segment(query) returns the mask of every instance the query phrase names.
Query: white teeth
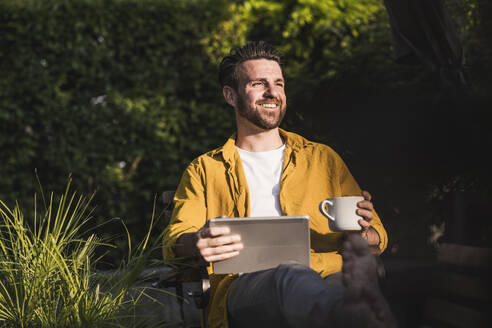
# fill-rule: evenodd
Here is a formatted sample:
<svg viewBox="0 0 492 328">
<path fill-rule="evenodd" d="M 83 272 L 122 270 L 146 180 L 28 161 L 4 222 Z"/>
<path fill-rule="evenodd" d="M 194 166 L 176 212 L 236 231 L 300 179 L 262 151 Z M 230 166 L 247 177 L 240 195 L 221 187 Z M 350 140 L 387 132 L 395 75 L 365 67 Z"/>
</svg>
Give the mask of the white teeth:
<svg viewBox="0 0 492 328">
<path fill-rule="evenodd" d="M 275 104 L 265 103 L 261 105 L 264 107 L 270 108 L 274 108 L 278 106 Z"/>
</svg>

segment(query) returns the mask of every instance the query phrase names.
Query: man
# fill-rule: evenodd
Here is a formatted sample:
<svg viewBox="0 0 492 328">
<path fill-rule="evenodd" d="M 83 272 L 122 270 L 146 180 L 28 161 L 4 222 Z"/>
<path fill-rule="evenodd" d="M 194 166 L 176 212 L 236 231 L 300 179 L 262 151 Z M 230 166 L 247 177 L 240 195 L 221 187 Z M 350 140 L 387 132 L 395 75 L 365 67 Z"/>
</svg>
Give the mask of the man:
<svg viewBox="0 0 492 328">
<path fill-rule="evenodd" d="M 370 194 L 360 189 L 342 160 L 330 147 L 306 140 L 298 135 L 279 129 L 286 107 L 285 83 L 281 66 L 281 54 L 271 45 L 261 41 L 248 43 L 242 47 L 234 50 L 221 61 L 219 76 L 225 101 L 235 110 L 237 132 L 224 145 L 195 159 L 185 171 L 175 195 L 175 206 L 170 224 L 166 229 L 164 240 L 164 258 L 189 257 L 203 265 L 237 256 L 243 247 L 239 235 L 230 235 L 228 228 L 208 227 L 207 220 L 217 217 L 239 217 L 273 215 L 309 215 L 311 232 L 311 269 L 298 265 L 282 265 L 274 269 L 244 274 L 216 275 L 208 265 L 211 283 L 208 322 L 210 327 L 332 327 L 390 327 L 393 323 L 392 316 L 377 286 L 375 259 L 369 252 L 368 245 L 384 250 L 387 244 L 386 232 L 373 208 Z M 358 203 L 362 232 L 356 235 L 329 231 L 327 219 L 318 211 L 318 204 L 325 198 L 363 194 L 364 200 Z M 342 273 L 342 246 L 344 264 Z"/>
</svg>

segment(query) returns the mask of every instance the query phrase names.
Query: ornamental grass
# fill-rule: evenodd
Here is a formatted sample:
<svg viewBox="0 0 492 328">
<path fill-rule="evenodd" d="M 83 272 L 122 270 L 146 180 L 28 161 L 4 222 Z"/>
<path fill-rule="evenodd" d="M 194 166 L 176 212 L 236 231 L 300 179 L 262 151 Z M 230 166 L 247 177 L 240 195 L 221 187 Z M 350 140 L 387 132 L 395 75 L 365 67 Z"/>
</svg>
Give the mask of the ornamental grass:
<svg viewBox="0 0 492 328">
<path fill-rule="evenodd" d="M 154 222 L 154 214 L 146 238 L 132 250 L 130 245 L 127 261 L 111 274 L 96 274 L 95 265 L 102 258 L 95 255 L 96 248 L 110 246 L 95 234 L 96 227 L 91 226 L 91 211 L 89 206 L 93 196 L 87 197 L 70 193 L 70 181 L 64 194 L 57 198 L 51 193 L 47 200 L 41 191 L 42 201 L 35 199 L 34 217 L 29 220 L 25 219 L 18 204 L 12 209 L 0 200 L 0 327 L 127 327 L 137 320 L 128 317 L 140 297 L 145 294 L 145 288 L 135 297 L 129 297 L 129 291 L 137 282 L 140 274 L 147 262 L 150 253 L 149 238 Z M 127 230 L 127 237 L 131 246 L 130 235 Z M 43 203 L 40 209 L 37 203 Z"/>
</svg>

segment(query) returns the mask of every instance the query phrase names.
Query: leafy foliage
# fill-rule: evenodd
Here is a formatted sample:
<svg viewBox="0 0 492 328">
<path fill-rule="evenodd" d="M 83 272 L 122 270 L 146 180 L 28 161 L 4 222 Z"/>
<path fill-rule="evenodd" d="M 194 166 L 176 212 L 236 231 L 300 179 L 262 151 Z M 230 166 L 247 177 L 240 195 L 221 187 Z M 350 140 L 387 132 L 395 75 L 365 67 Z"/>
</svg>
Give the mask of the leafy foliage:
<svg viewBox="0 0 492 328">
<path fill-rule="evenodd" d="M 3 1 L 0 5 L 1 19 L 0 108 L 2 162 L 0 194 L 8 203 L 18 199 L 29 204 L 36 187 L 33 171 L 36 167 L 46 189 L 55 191 L 71 171 L 78 191 L 90 193 L 97 188 L 96 202 L 102 206 L 97 209 L 97 216 L 123 217 L 131 227 L 140 226 L 156 193 L 176 187 L 182 170 L 194 156 L 222 142 L 232 131 L 232 113 L 217 101 L 215 67 L 209 62 L 201 44 L 209 26 L 217 19 L 213 9 L 204 10 L 206 2 L 182 1 L 40 1 Z"/>
<path fill-rule="evenodd" d="M 129 318 L 121 318 L 122 310 L 135 305 L 136 299 L 128 298 L 130 289 L 137 281 L 137 277 L 147 262 L 150 246 L 148 238 L 137 247 L 135 254 L 129 254 L 127 263 L 116 272 L 107 276 L 96 275 L 95 266 L 97 261 L 95 249 L 104 245 L 94 232 L 90 233 L 90 216 L 89 207 L 91 199 L 69 193 L 69 184 L 65 193 L 57 200 L 52 193 L 42 209 L 35 207 L 33 220 L 26 220 L 18 206 L 12 210 L 4 203 L 0 201 L 0 321 L 2 327 L 85 327 L 118 326 Z M 88 238 L 82 237 L 89 232 Z M 145 294 L 144 289 L 139 294 Z"/>
</svg>

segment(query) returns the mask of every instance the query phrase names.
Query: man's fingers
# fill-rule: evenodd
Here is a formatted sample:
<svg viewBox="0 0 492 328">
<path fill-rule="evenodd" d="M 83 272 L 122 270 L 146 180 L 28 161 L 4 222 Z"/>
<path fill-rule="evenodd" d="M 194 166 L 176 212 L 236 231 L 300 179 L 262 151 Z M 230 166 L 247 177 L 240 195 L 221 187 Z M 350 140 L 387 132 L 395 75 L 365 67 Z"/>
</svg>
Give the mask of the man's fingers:
<svg viewBox="0 0 492 328">
<path fill-rule="evenodd" d="M 372 211 L 374 208 L 373 203 L 367 200 L 363 200 L 363 201 L 358 202 L 357 205 L 360 208 L 370 210 Z"/>
<path fill-rule="evenodd" d="M 198 249 L 209 247 L 216 247 L 224 245 L 231 244 L 240 243 L 241 239 L 240 235 L 234 234 L 236 235 L 229 235 L 221 236 L 213 238 L 202 238 L 198 240 L 197 245 Z"/>
<path fill-rule="evenodd" d="M 210 227 L 207 229 L 209 234 L 210 235 L 208 236 L 213 238 L 225 235 L 229 235 L 230 233 L 231 232 L 229 227 L 225 226 L 218 226 L 216 227 Z"/>
<path fill-rule="evenodd" d="M 370 193 L 368 191 L 364 190 L 362 192 L 362 196 L 363 196 L 365 200 L 370 201 L 371 201 L 372 197 Z"/>
<path fill-rule="evenodd" d="M 367 221 L 371 221 L 373 217 L 372 211 L 363 209 L 358 209 L 356 212 L 356 213 Z"/>
<path fill-rule="evenodd" d="M 205 225 L 196 233 L 197 239 L 196 246 L 201 257 L 207 262 L 212 262 L 224 260 L 238 255 L 240 250 L 244 247 L 242 243 L 240 243 L 241 239 L 240 235 L 236 234 L 232 235 L 229 227 L 226 226 L 212 227 Z"/>
<path fill-rule="evenodd" d="M 217 255 L 213 255 L 204 257 L 204 260 L 208 262 L 216 262 L 228 259 L 236 256 L 239 255 L 239 251 L 233 251 L 235 252 L 231 252 Z"/>
<path fill-rule="evenodd" d="M 226 245 L 218 247 L 212 247 L 206 248 L 201 250 L 200 253 L 203 259 L 207 262 L 215 262 L 224 260 L 239 255 L 239 251 L 243 249 L 243 243 L 237 243 L 235 244 Z"/>
<path fill-rule="evenodd" d="M 363 219 L 359 219 L 361 220 L 358 220 L 359 225 L 361 225 L 362 229 L 365 230 L 369 229 L 370 225 L 371 224 L 367 221 Z"/>
<path fill-rule="evenodd" d="M 209 247 L 205 248 L 200 251 L 201 254 L 204 258 L 209 256 L 216 255 L 225 254 L 242 250 L 243 249 L 243 245 L 242 243 L 238 243 L 236 244 L 225 245 L 218 247 Z"/>
<path fill-rule="evenodd" d="M 243 244 L 240 243 L 241 239 L 240 235 L 236 234 L 230 235 L 230 229 L 227 227 L 210 227 L 201 231 L 196 245 L 201 256 L 206 262 L 212 262 L 224 260 L 238 255 L 239 251 L 243 249 Z"/>
<path fill-rule="evenodd" d="M 364 198 L 364 200 L 357 203 L 358 208 L 355 213 L 363 218 L 357 222 L 361 225 L 363 231 L 365 231 L 369 229 L 371 220 L 372 220 L 373 216 L 373 211 L 374 207 L 372 202 L 371 201 L 372 197 L 370 193 L 366 191 L 362 191 L 362 195 Z"/>
<path fill-rule="evenodd" d="M 208 227 L 204 229 L 199 232 L 199 238 L 211 238 L 223 235 L 228 235 L 230 232 L 230 228 L 225 226 L 220 226 L 222 227 Z"/>
<path fill-rule="evenodd" d="M 235 235 L 227 235 L 214 238 L 211 238 L 210 241 L 209 245 L 213 247 L 215 247 L 223 245 L 239 243 L 241 240 L 241 236 L 237 234 L 233 234 Z"/>
</svg>

